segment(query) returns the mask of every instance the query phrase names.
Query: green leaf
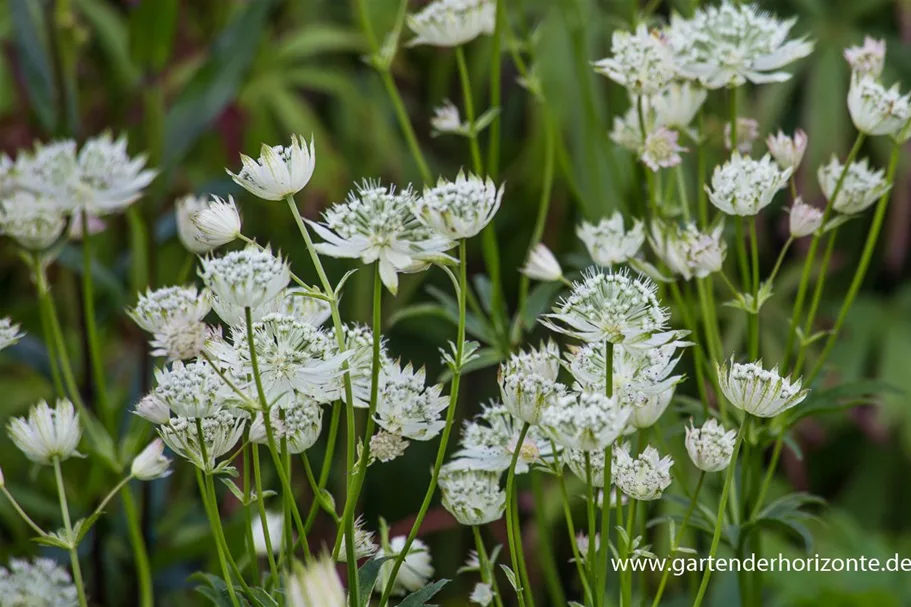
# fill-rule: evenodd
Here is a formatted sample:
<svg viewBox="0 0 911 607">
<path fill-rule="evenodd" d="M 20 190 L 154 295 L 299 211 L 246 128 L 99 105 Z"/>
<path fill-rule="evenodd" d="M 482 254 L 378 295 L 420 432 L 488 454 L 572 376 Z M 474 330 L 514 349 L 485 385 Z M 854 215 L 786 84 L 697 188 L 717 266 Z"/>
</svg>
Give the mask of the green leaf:
<svg viewBox="0 0 911 607">
<path fill-rule="evenodd" d="M 120 85 L 126 88 L 136 83 L 140 75 L 139 70 L 132 60 L 128 51 L 129 37 L 127 27 L 121 18 L 118 12 L 114 11 L 109 4 L 94 0 L 76 0 L 77 7 L 91 25 L 106 56 L 106 65 L 110 66 Z M 156 3 L 169 4 L 164 0 L 156 0 Z"/>
<path fill-rule="evenodd" d="M 15 31 L 18 63 L 22 73 L 29 102 L 43 130 L 47 133 L 55 132 L 57 119 L 55 101 L 57 95 L 50 56 L 45 44 L 45 37 L 40 33 L 46 31 L 45 20 L 42 10 L 42 4 L 31 0 L 10 0 L 9 6 Z"/>
<path fill-rule="evenodd" d="M 310 25 L 296 33 L 284 37 L 278 45 L 277 54 L 279 59 L 287 61 L 296 61 L 323 54 L 330 53 L 360 52 L 364 50 L 365 46 L 363 37 L 356 31 L 350 28 L 323 23 Z"/>
<path fill-rule="evenodd" d="M 130 19 L 130 44 L 133 58 L 138 64 L 157 70 L 163 69 L 171 54 L 176 28 L 179 4 L 178 0 L 141 0 L 138 5 L 132 9 Z"/>
<path fill-rule="evenodd" d="M 400 603 L 398 607 L 431 607 L 426 602 L 440 591 L 450 580 L 442 579 L 426 586 L 423 588 L 409 595 Z"/>
<path fill-rule="evenodd" d="M 365 607 L 367 606 L 381 567 L 384 562 L 395 557 L 380 557 L 373 558 L 365 562 L 358 571 L 358 580 L 359 592 L 358 603 L 359 607 Z"/>
</svg>

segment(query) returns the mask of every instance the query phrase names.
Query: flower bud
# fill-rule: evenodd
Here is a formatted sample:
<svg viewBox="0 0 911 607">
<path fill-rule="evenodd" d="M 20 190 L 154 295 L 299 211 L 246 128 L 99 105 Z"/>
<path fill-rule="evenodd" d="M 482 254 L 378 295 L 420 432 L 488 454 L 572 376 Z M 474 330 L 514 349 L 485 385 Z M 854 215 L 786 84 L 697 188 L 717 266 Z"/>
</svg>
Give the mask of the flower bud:
<svg viewBox="0 0 911 607">
<path fill-rule="evenodd" d="M 865 37 L 863 46 L 848 47 L 844 52 L 844 57 L 849 64 L 853 72 L 862 75 L 868 75 L 877 78 L 881 75 L 883 70 L 886 50 L 886 44 L 884 40 L 877 40 L 871 37 Z"/>
<path fill-rule="evenodd" d="M 544 245 L 539 243 L 530 251 L 525 265 L 520 271 L 531 279 L 546 282 L 551 282 L 560 280 L 562 276 L 562 269 L 559 263 L 551 251 Z"/>
<path fill-rule="evenodd" d="M 197 230 L 196 238 L 211 249 L 231 242 L 238 238 L 241 232 L 241 221 L 233 197 L 229 196 L 226 200 L 213 195 L 213 200 L 208 203 L 206 207 L 192 215 L 191 220 Z"/>
<path fill-rule="evenodd" d="M 695 466 L 701 470 L 708 472 L 716 472 L 725 469 L 730 463 L 733 453 L 736 437 L 736 430 L 728 431 L 714 419 L 710 419 L 699 429 L 692 426 L 686 428 L 685 444 L 689 455 Z"/>
<path fill-rule="evenodd" d="M 792 137 L 785 135 L 780 129 L 776 136 L 770 134 L 766 140 L 767 147 L 770 153 L 782 169 L 792 169 L 792 172 L 797 169 L 802 160 L 807 146 L 808 140 L 806 133 L 801 129 L 797 129 Z"/>
<path fill-rule="evenodd" d="M 152 480 L 170 475 L 169 465 L 171 460 L 163 456 L 164 444 L 161 439 L 155 439 L 138 455 L 134 459 L 131 466 L 131 475 L 140 480 Z"/>
<path fill-rule="evenodd" d="M 823 212 L 816 208 L 808 204 L 804 203 L 799 196 L 790 210 L 790 214 L 789 227 L 791 236 L 795 238 L 800 238 L 814 233 L 822 226 Z"/>
</svg>

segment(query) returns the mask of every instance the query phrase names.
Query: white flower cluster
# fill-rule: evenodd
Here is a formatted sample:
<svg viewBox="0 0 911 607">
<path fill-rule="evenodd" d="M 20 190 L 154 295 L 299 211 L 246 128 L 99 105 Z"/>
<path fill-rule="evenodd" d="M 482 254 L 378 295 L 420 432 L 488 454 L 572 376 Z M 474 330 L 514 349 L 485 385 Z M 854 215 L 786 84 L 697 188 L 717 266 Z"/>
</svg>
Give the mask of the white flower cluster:
<svg viewBox="0 0 911 607">
<path fill-rule="evenodd" d="M 780 169 L 768 154 L 758 161 L 735 152 L 728 162 L 715 168 L 711 181 L 711 188 L 706 186 L 710 200 L 719 209 L 728 215 L 743 216 L 753 216 L 769 205 L 777 192 L 785 187 L 792 171 L 790 168 Z"/>
<path fill-rule="evenodd" d="M 635 219 L 629 230 L 625 230 L 623 216 L 618 211 L 608 217 L 603 218 L 595 225 L 584 220 L 578 227 L 576 233 L 585 246 L 594 262 L 603 267 L 608 267 L 624 263 L 636 256 L 645 239 L 644 228 L 641 221 Z"/>
<path fill-rule="evenodd" d="M 761 366 L 761 362 L 741 364 L 732 360 L 717 367 L 718 381 L 723 394 L 733 406 L 754 416 L 766 418 L 773 417 L 797 405 L 807 397 L 809 390 L 801 389 L 801 380 L 792 382 L 790 378 L 782 378 L 777 369 L 767 370 Z"/>
<path fill-rule="evenodd" d="M 43 465 L 51 465 L 56 461 L 63 461 L 74 456 L 81 457 L 77 450 L 82 434 L 82 428 L 78 414 L 70 400 L 59 399 L 53 409 L 44 400 L 31 407 L 28 417 L 13 418 L 8 424 L 8 434 L 15 445 L 30 460 Z"/>
<path fill-rule="evenodd" d="M 661 34 L 657 32 L 650 32 L 644 24 L 640 24 L 634 32 L 617 31 L 612 35 L 611 50 L 612 56 L 595 62 L 594 66 L 596 71 L 608 77 L 627 89 L 633 96 L 654 95 L 663 91 L 677 75 L 674 54 Z"/>
<path fill-rule="evenodd" d="M 494 32 L 496 12 L 496 3 L 489 0 L 434 0 L 418 13 L 409 16 L 407 20 L 408 26 L 417 35 L 408 43 L 409 46 L 426 45 L 441 47 L 455 47 L 469 42 L 481 35 L 490 35 Z"/>
<path fill-rule="evenodd" d="M 723 224 L 719 223 L 708 233 L 702 232 L 694 222 L 689 222 L 683 225 L 663 221 L 659 219 L 651 223 L 649 241 L 654 253 L 667 267 L 673 273 L 681 276 L 686 280 L 705 277 L 721 270 L 726 254 L 727 246 L 723 238 Z"/>
<path fill-rule="evenodd" d="M 0 351 L 17 343 L 24 335 L 20 330 L 19 325 L 12 322 L 11 318 L 5 317 L 0 319 Z"/>
<path fill-rule="evenodd" d="M 736 439 L 736 430 L 728 431 L 712 417 L 699 429 L 691 425 L 686 428 L 685 444 L 690 457 L 696 467 L 707 472 L 716 472 L 725 469 L 729 464 L 733 455 Z"/>
<path fill-rule="evenodd" d="M 845 173 L 845 167 L 834 155 L 829 163 L 820 167 L 817 173 L 818 180 L 823 193 L 835 211 L 848 215 L 860 213 L 873 204 L 879 197 L 888 192 L 891 186 L 886 180 L 883 170 L 875 170 L 870 167 L 867 159 L 851 163 Z M 836 194 L 840 179 L 841 185 Z"/>
<path fill-rule="evenodd" d="M 653 447 L 649 446 L 635 458 L 631 457 L 629 444 L 623 444 L 613 448 L 612 475 L 615 483 L 620 490 L 632 499 L 648 501 L 659 499 L 664 491 L 671 483 L 670 469 L 674 462 L 670 456 L 660 457 L 658 452 Z"/>
<path fill-rule="evenodd" d="M 232 196 L 225 199 L 215 196 L 208 198 L 189 195 L 177 200 L 175 204 L 175 214 L 179 239 L 184 247 L 192 253 L 200 254 L 209 252 L 238 238 L 241 233 L 241 222 L 239 212 Z"/>
<path fill-rule="evenodd" d="M 259 159 L 255 159 L 241 154 L 242 168 L 237 174 L 225 169 L 234 181 L 254 195 L 265 200 L 276 201 L 292 196 L 304 188 L 312 176 L 315 166 L 315 153 L 312 138 L 309 146 L 303 137 L 292 134 L 290 146 L 270 146 L 262 143 Z"/>
<path fill-rule="evenodd" d="M 499 472 L 481 470 L 444 468 L 439 479 L 439 483 L 442 494 L 442 504 L 456 519 L 460 524 L 468 526 L 479 526 L 498 520 L 503 514 L 506 504 L 506 493 L 499 488 Z"/>
<path fill-rule="evenodd" d="M 0 567 L 0 598 L 3 604 L 12 607 L 75 607 L 78 603 L 78 593 L 69 573 L 50 558 L 37 558 L 31 561 L 12 559 L 6 567 Z"/>
<path fill-rule="evenodd" d="M 193 286 L 173 286 L 148 291 L 140 296 L 137 305 L 127 312 L 137 325 L 154 336 L 151 341 L 153 356 L 163 356 L 170 360 L 187 360 L 197 357 L 202 351 L 212 331 L 203 321 L 210 310 L 212 303 L 211 293 L 207 290 L 200 292 Z"/>
</svg>

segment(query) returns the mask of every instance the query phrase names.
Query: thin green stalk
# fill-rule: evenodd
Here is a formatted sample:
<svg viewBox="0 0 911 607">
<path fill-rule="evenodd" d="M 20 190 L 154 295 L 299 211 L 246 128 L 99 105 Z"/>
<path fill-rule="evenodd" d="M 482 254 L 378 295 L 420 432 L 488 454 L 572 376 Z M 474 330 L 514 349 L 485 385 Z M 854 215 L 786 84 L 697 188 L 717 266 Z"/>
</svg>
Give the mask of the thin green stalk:
<svg viewBox="0 0 911 607">
<path fill-rule="evenodd" d="M 597 531 L 595 498 L 593 484 L 593 476 L 590 453 L 585 450 L 584 455 L 586 482 L 586 509 L 588 525 L 588 552 L 586 558 L 588 573 L 593 590 L 593 605 L 597 607 L 602 604 L 604 587 L 599 586 L 599 577 L 597 573 L 598 560 L 596 556 Z M 606 543 L 606 538 L 602 538 L 602 542 Z"/>
<path fill-rule="evenodd" d="M 127 523 L 129 538 L 133 551 L 139 589 L 140 607 L 154 607 L 154 594 L 151 571 L 146 543 L 142 532 L 140 519 L 131 488 L 126 484 L 122 489 L 122 500 L 124 512 Z"/>
<path fill-rule="evenodd" d="M 492 41 L 490 72 L 490 108 L 501 108 L 501 71 L 502 67 L 501 50 L 504 22 L 507 18 L 505 11 L 505 0 L 495 0 L 496 4 L 495 13 L 495 28 Z M 499 114 L 493 118 L 489 127 L 487 165 L 487 173 L 490 178 L 496 180 L 499 173 L 501 124 Z"/>
<path fill-rule="evenodd" d="M 253 536 L 253 516 L 251 510 L 250 502 L 252 493 L 251 476 L 251 445 L 249 444 L 248 437 L 249 429 L 245 432 L 242 456 L 242 463 L 243 471 L 242 478 L 244 502 L 245 528 L 245 539 L 248 556 L 252 566 L 252 572 L 254 584 L 258 586 L 261 582 L 261 576 L 258 559 L 255 548 Z"/>
<path fill-rule="evenodd" d="M 732 458 L 726 473 L 724 485 L 717 513 L 716 521 L 709 556 L 712 560 L 716 555 L 721 536 L 727 500 L 735 473 L 738 455 L 750 417 L 746 412 L 737 434 Z M 697 595 L 692 607 L 699 607 L 702 603 L 712 572 L 712 567 L 707 567 L 704 572 Z"/>
<path fill-rule="evenodd" d="M 553 546 L 551 540 L 551 531 L 546 518 L 546 513 L 544 493 L 540 477 L 531 470 L 529 475 L 534 501 L 533 518 L 536 526 L 539 545 L 539 559 L 552 605 L 567 605 L 566 599 L 555 560 Z"/>
<path fill-rule="evenodd" d="M 768 467 L 752 511 L 750 514 L 750 519 L 754 519 L 762 507 L 770 484 L 776 470 L 777 466 L 782 450 L 784 442 L 784 434 L 781 434 L 776 440 Z"/>
<path fill-rule="evenodd" d="M 819 274 L 817 278 L 810 306 L 805 321 L 803 332 L 806 339 L 813 334 L 813 328 L 824 290 L 825 281 L 827 274 L 827 269 L 834 251 L 836 241 L 839 228 L 836 225 L 831 231 L 828 237 L 827 245 L 823 256 Z M 798 353 L 794 368 L 794 374 L 799 376 L 808 351 L 809 343 L 805 338 L 798 348 Z"/>
<path fill-rule="evenodd" d="M 600 553 L 598 557 L 598 573 L 595 587 L 602 595 L 607 581 L 607 573 L 609 556 L 610 518 L 611 509 L 610 505 L 612 464 L 612 444 L 604 450 L 604 464 L 602 490 L 601 525 L 601 540 Z M 614 344 L 610 342 L 605 342 L 605 395 L 609 398 L 613 396 L 613 376 Z"/>
<path fill-rule="evenodd" d="M 730 143 L 731 153 L 734 154 L 737 150 L 737 142 L 738 131 L 737 127 L 738 107 L 738 88 L 728 88 L 729 98 L 729 108 L 730 139 Z"/>
<path fill-rule="evenodd" d="M 455 48 L 455 53 L 460 80 L 467 121 L 469 125 L 469 140 L 473 169 L 476 174 L 481 176 L 483 172 L 483 162 L 475 128 L 475 115 L 470 77 L 466 62 L 463 46 L 460 45 Z"/>
<path fill-rule="evenodd" d="M 82 212 L 83 232 L 82 240 L 83 260 L 82 285 L 83 303 L 83 310 L 86 329 L 86 337 L 88 342 L 94 387 L 93 393 L 96 398 L 101 415 L 107 420 L 107 429 L 111 432 L 116 421 L 108 403 L 104 362 L 102 354 L 102 347 L 98 334 L 95 309 L 94 294 L 93 261 L 92 237 L 91 232 L 88 228 L 88 213 L 84 208 Z"/>
<path fill-rule="evenodd" d="M 524 551 L 522 545 L 521 529 L 516 529 L 516 521 L 512 514 L 513 505 L 517 497 L 515 481 L 515 469 L 522 446 L 530 427 L 529 422 L 524 422 L 511 458 L 510 467 L 507 472 L 506 489 L 507 503 L 506 510 L 507 532 L 509 543 L 512 569 L 519 581 L 520 590 L 516 592 L 520 606 L 526 605 L 525 596 L 529 591 L 530 580 L 524 579 L 520 563 L 524 558 Z"/>
<path fill-rule="evenodd" d="M 50 301 L 49 297 L 41 297 L 39 293 L 39 308 L 42 326 L 42 330 L 47 352 L 52 381 L 56 395 L 60 398 L 64 398 L 66 394 L 63 386 L 56 348 L 54 343 L 52 326 L 51 313 L 47 305 Z M 34 255 L 32 259 L 35 276 L 43 275 L 42 263 L 38 255 Z M 46 285 L 41 284 L 40 289 L 46 289 Z"/>
<path fill-rule="evenodd" d="M 698 113 L 699 139 L 699 143 L 697 147 L 697 184 L 702 184 L 706 183 L 706 164 L 704 138 L 705 140 L 705 126 L 704 109 L 701 107 Z M 706 228 L 709 223 L 707 194 L 704 187 L 697 187 L 697 208 L 699 220 L 699 224 L 701 228 Z"/>
<path fill-rule="evenodd" d="M 527 567 L 524 549 L 522 542 L 521 522 L 519 517 L 518 496 L 516 491 L 516 495 L 510 505 L 510 512 L 512 519 L 513 528 L 518 531 L 516 535 L 515 542 L 516 553 L 519 557 L 519 579 L 527 581 L 522 585 L 525 592 L 525 599 L 528 607 L 535 607 L 534 589 L 531 584 L 531 579 Z"/>
<path fill-rule="evenodd" d="M 673 544 L 669 554 L 669 558 L 673 558 L 679 547 L 687 527 L 690 518 L 698 501 L 698 497 L 702 487 L 706 473 L 701 470 L 695 490 L 678 532 L 675 536 Z M 658 607 L 669 577 L 671 569 L 669 567 L 665 567 L 654 599 L 652 603 L 652 607 Z"/>
<path fill-rule="evenodd" d="M 697 338 L 692 350 L 694 358 L 694 367 L 696 375 L 697 389 L 705 412 L 707 412 L 708 406 L 708 396 L 706 387 L 704 373 L 708 367 L 702 345 Z M 676 304 L 684 318 L 684 325 L 691 333 L 694 337 L 698 335 L 698 327 L 692 315 L 689 307 L 683 297 L 679 288 L 674 281 L 669 284 L 669 289 Z"/>
<path fill-rule="evenodd" d="M 750 219 L 750 239 L 752 279 L 752 291 L 754 300 L 754 304 L 758 309 L 759 304 L 758 299 L 760 278 L 758 244 L 756 225 L 756 219 L 753 215 Z M 751 360 L 756 360 L 759 355 L 759 310 L 757 309 L 756 313 L 749 316 L 749 354 Z"/>
<path fill-rule="evenodd" d="M 36 267 L 36 282 L 39 301 L 39 305 L 44 306 L 50 325 L 50 330 L 54 344 L 54 348 L 59 358 L 61 374 L 69 397 L 81 414 L 87 417 L 93 415 L 86 408 L 74 376 L 57 312 L 51 297 L 46 277 L 41 267 Z"/>
<path fill-rule="evenodd" d="M 741 281 L 741 292 L 746 293 L 751 291 L 750 287 L 751 283 L 749 264 L 749 259 L 747 251 L 745 229 L 744 225 L 745 221 L 742 217 L 738 217 L 735 223 L 735 236 L 737 251 L 737 258 Z"/>
<path fill-rule="evenodd" d="M 33 521 L 9 492 L 5 486 L 0 486 L 0 491 L 9 501 L 13 508 L 27 525 L 40 537 L 47 535 L 47 533 L 43 530 Z"/>
<path fill-rule="evenodd" d="M 271 537 L 269 530 L 268 520 L 263 497 L 263 492 L 262 475 L 259 454 L 259 444 L 252 444 L 252 459 L 254 470 L 254 479 L 256 494 L 256 501 L 266 549 L 267 557 L 273 584 L 277 583 L 279 579 L 279 571 L 275 560 Z M 255 552 L 253 558 L 256 559 Z M 306 541 L 305 537 L 302 541 Z"/>
<path fill-rule="evenodd" d="M 784 359 L 781 366 L 783 370 L 787 369 L 803 310 L 804 302 L 817 249 L 824 230 L 833 209 L 833 203 L 840 193 L 849 168 L 859 152 L 865 138 L 864 134 L 859 132 L 850 151 L 832 194 L 825 207 L 821 224 L 823 227 L 814 234 L 805 261 L 795 300 L 792 317 L 784 354 Z"/>
<path fill-rule="evenodd" d="M 629 558 L 631 544 L 633 540 L 634 524 L 636 519 L 638 500 L 630 498 L 626 527 L 626 534 L 628 542 L 624 547 L 624 559 Z M 621 572 L 621 607 L 632 607 L 632 571 L 628 570 Z"/>
<path fill-rule="evenodd" d="M 691 213 L 686 186 L 686 181 L 683 169 L 683 163 L 679 163 L 675 168 L 677 188 L 680 194 L 681 202 L 681 208 L 683 212 L 683 216 L 685 221 L 689 222 L 691 218 Z"/>
<path fill-rule="evenodd" d="M 811 384 L 818 374 L 828 356 L 847 317 L 849 311 L 862 285 L 871 261 L 885 217 L 890 195 L 891 189 L 880 197 L 875 210 L 873 219 L 861 257 L 848 291 L 844 299 L 835 323 L 826 341 L 821 353 L 808 377 L 807 385 Z M 893 184 L 894 176 L 901 150 L 901 145 L 896 143 L 892 149 L 886 177 L 887 183 Z"/>
<path fill-rule="evenodd" d="M 213 514 L 209 504 L 207 484 L 204 478 L 203 472 L 197 468 L 196 471 L 197 481 L 207 518 L 215 539 L 216 550 L 220 567 L 231 602 L 234 607 L 242 606 L 236 594 L 228 565 L 216 526 L 220 525 L 220 521 Z"/>
<path fill-rule="evenodd" d="M 576 541 L 576 536 L 575 527 L 573 523 L 571 508 L 563 474 L 558 474 L 564 513 L 571 549 L 573 553 L 573 559 L 577 569 L 580 580 L 583 585 L 587 603 L 589 605 L 594 605 L 594 600 L 592 591 L 585 568 L 584 561 L 579 551 Z M 602 508 L 605 505 L 610 508 L 609 496 L 605 494 L 602 504 Z"/>
<path fill-rule="evenodd" d="M 213 520 L 217 521 L 215 528 L 217 542 L 220 542 L 223 552 L 231 570 L 234 574 L 244 591 L 248 596 L 252 596 L 252 592 L 234 559 L 229 547 L 221 520 L 221 516 L 218 507 L 218 500 L 215 488 L 215 482 L 214 477 L 210 474 L 204 474 L 204 479 L 208 496 L 208 503 L 212 514 Z"/>
<path fill-rule="evenodd" d="M 333 408 L 326 448 L 318 482 L 318 488 L 321 494 L 327 484 L 331 469 L 337 434 L 343 405 L 338 402 Z M 319 506 L 319 502 L 314 501 L 307 516 L 305 523 L 305 532 L 309 533 L 315 520 Z"/>
<path fill-rule="evenodd" d="M 282 511 L 283 519 L 283 551 L 286 562 L 290 563 L 294 553 L 293 526 L 290 503 L 291 499 L 284 499 Z M 280 457 L 285 476 L 290 479 L 292 474 L 292 469 L 290 455 L 288 448 L 287 437 L 283 435 L 280 440 Z M 305 552 L 309 552 L 309 545 L 305 538 L 302 538 L 302 545 L 304 546 Z M 283 424 L 285 420 L 285 412 L 280 409 L 280 419 Z"/>
<path fill-rule="evenodd" d="M 77 548 L 66 497 L 66 492 L 63 480 L 59 457 L 53 457 L 53 464 L 58 492 L 60 507 L 69 546 L 68 550 L 70 557 L 73 579 L 76 586 L 80 607 L 88 607 L 82 575 L 78 556 L 76 548 Z"/>
<path fill-rule="evenodd" d="M 766 282 L 771 286 L 774 286 L 774 281 L 785 257 L 787 252 L 794 240 L 793 237 L 789 237 L 785 243 L 778 256 L 774 267 L 769 277 Z"/>
<path fill-rule="evenodd" d="M 311 488 L 314 494 L 314 504 L 320 507 L 332 517 L 336 523 L 339 523 L 341 520 L 330 504 L 326 503 L 323 497 L 323 490 L 316 477 L 305 451 L 301 455 L 301 459 L 304 465 L 306 477 Z"/>
<path fill-rule="evenodd" d="M 503 602 L 499 591 L 495 573 L 492 568 L 480 532 L 479 526 L 472 526 L 472 530 L 478 555 L 482 582 L 490 585 L 494 593 L 494 604 L 498 607 L 503 607 Z M 556 604 L 563 604 L 562 602 Z"/>
<path fill-rule="evenodd" d="M 456 358 L 459 365 L 453 372 L 450 396 L 446 420 L 428 488 L 421 506 L 400 553 L 395 559 L 389 578 L 390 582 L 384 590 L 380 600 L 379 607 L 385 607 L 389 600 L 397 574 L 403 563 L 426 515 L 436 488 L 448 443 L 452 430 L 462 371 L 461 363 L 464 353 L 466 312 L 467 272 L 467 251 L 466 242 L 463 238 L 459 243 L 459 252 L 460 268 L 458 301 L 459 317 L 456 345 Z"/>
</svg>

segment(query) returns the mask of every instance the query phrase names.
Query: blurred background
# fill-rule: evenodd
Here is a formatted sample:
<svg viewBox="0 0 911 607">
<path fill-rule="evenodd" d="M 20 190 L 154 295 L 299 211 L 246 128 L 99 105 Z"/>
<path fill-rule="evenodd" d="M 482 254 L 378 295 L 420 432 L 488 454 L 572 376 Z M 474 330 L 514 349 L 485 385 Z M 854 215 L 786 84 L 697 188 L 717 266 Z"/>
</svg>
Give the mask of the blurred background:
<svg viewBox="0 0 911 607">
<path fill-rule="evenodd" d="M 0 150 L 12 156 L 35 140 L 126 133 L 132 153 L 145 153 L 161 174 L 128 215 L 111 217 L 97 241 L 96 304 L 114 400 L 127 412 L 150 386 L 153 368 L 143 335 L 122 312 L 143 288 L 173 284 L 189 256 L 176 239 L 173 200 L 187 193 L 233 194 L 241 207 L 245 233 L 288 254 L 298 275 L 316 280 L 286 206 L 257 200 L 231 183 L 223 169 L 239 167 L 239 152 L 257 156 L 260 143 L 287 143 L 292 132 L 314 137 L 318 168 L 297 202 L 311 219 L 364 178 L 420 187 L 421 179 L 379 74 L 363 57 L 370 52 L 353 2 L 338 0 L 8 0 L 0 6 Z M 623 90 L 592 71 L 588 62 L 608 55 L 611 31 L 628 27 L 636 0 L 506 0 L 514 38 L 501 48 L 500 175 L 507 191 L 495 224 L 503 260 L 503 292 L 512 311 L 541 193 L 547 115 L 557 124 L 556 172 L 543 239 L 572 272 L 588 264 L 574 233 L 577 222 L 629 209 L 642 193 L 641 168 L 607 137 L 614 116 L 629 107 Z M 887 223 L 866 283 L 833 354 L 831 380 L 877 379 L 893 388 L 875 402 L 802 423 L 785 454 L 773 491 L 806 490 L 828 501 L 821 521 L 806 524 L 815 542 L 808 550 L 827 556 L 911 556 L 911 482 L 911 283 L 907 282 L 911 217 L 911 176 L 902 157 Z M 888 41 L 885 81 L 911 85 L 911 1 L 899 0 L 777 0 L 762 7 L 798 19 L 794 31 L 817 41 L 814 55 L 797 63 L 791 81 L 746 90 L 742 114 L 758 119 L 761 135 L 804 128 L 811 142 L 798 181 L 804 200 L 822 204 L 814 172 L 833 152 L 844 156 L 855 134 L 845 104 L 849 73 L 841 51 L 870 35 Z M 161 605 L 195 604 L 190 574 L 206 565 L 213 552 L 189 466 L 180 463 L 173 477 L 142 486 L 146 531 Z M 12 242 L 0 245 L 0 312 L 20 322 L 30 335 L 0 355 L 0 424 L 52 392 L 32 284 Z M 466 138 L 431 136 L 432 109 L 448 98 L 463 107 L 454 55 L 445 49 L 399 48 L 391 68 L 418 140 L 434 174 L 450 177 L 470 162 Z M 392 354 L 427 366 L 429 378 L 441 374 L 438 351 L 455 332 L 444 274 L 405 277 L 399 296 L 384 301 L 384 327 Z M 900 573 L 819 574 L 766 575 L 777 605 L 866 605 L 883 607 L 911 605 L 911 578 Z M 407 533 L 425 488 L 435 443 L 413 445 L 404 459 L 370 468 L 362 506 L 371 528 L 382 515 L 395 533 Z M 130 549 L 116 499 L 80 551 L 91 594 L 98 605 L 125 605 L 134 591 Z M 74 240 L 48 271 L 77 368 L 91 397 L 79 303 L 80 251 Z M 0 460 L 9 489 L 42 525 L 55 527 L 58 514 L 51 478 L 32 467 L 2 433 Z M 523 488 L 523 501 L 530 503 L 532 490 L 542 490 L 547 508 L 525 514 L 528 553 L 553 557 L 567 580 L 574 579 L 558 494 L 547 485 Z M 770 364 L 780 359 L 804 251 L 797 245 L 786 260 L 775 296 L 763 309 L 762 353 Z M 453 577 L 466 556 L 471 540 L 442 509 L 433 508 L 423 527 L 440 576 Z M 868 215 L 844 226 L 822 311 L 824 325 L 837 310 L 866 234 Z M 464 382 L 459 417 L 468 417 L 496 393 L 496 363 L 503 354 L 480 326 L 470 336 L 485 345 L 485 365 Z M 75 518 L 85 515 L 117 480 L 90 461 L 68 461 Z M 478 114 L 489 108 L 493 40 L 485 36 L 466 47 Z M 48 550 L 35 546 L 6 501 L 0 501 L 0 561 Z M 787 217 L 779 202 L 760 217 L 763 258 L 767 273 L 787 236 Z M 350 280 L 342 304 L 348 320 L 369 321 L 371 278 L 363 271 Z M 400 0 L 368 0 L 370 24 L 380 40 L 393 28 Z M 722 157 L 723 96 L 709 96 L 708 130 L 716 160 Z M 510 49 L 535 68 L 544 101 L 538 101 L 520 84 Z M 641 3 L 657 19 L 692 10 L 688 0 Z M 736 605 L 735 577 L 718 574 L 713 605 Z M 788 533 L 765 542 L 766 551 L 797 555 L 808 547 Z M 457 605 L 476 579 L 462 575 L 439 596 L 442 604 Z M 557 293 L 554 286 L 532 287 L 528 314 L 542 311 Z M 724 312 L 727 351 L 740 343 L 742 315 Z M 470 253 L 479 294 L 490 292 L 478 244 Z M 231 533 L 239 542 L 243 516 L 230 516 L 236 504 L 228 494 L 221 505 Z M 888 142 L 872 141 L 863 150 L 877 167 L 886 165 Z M 314 542 L 332 542 L 332 522 L 320 515 Z M 335 280 L 349 267 L 332 259 L 328 266 Z M 671 592 L 666 604 L 688 604 L 685 593 Z M 310 458 L 320 466 L 324 445 L 316 444 Z M 305 481 L 299 478 L 300 500 L 310 505 Z M 333 489 L 339 490 L 344 472 L 336 466 Z M 544 334 L 538 329 L 527 337 L 535 344 Z M 695 396 L 692 380 L 679 391 Z M 412 13 L 425 3 L 415 0 L 407 4 Z M 490 530 L 505 543 L 505 529 Z M 487 151 L 489 129 L 480 136 Z M 670 431 L 682 434 L 682 421 Z"/>
</svg>

